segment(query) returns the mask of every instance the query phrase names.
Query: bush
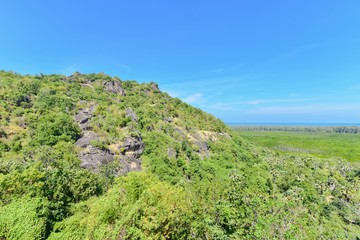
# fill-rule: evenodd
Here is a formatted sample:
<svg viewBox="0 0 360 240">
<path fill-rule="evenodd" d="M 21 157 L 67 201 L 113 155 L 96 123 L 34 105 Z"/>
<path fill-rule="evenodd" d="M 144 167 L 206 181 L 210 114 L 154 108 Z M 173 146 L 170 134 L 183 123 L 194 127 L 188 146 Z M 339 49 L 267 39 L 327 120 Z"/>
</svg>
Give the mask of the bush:
<svg viewBox="0 0 360 240">
<path fill-rule="evenodd" d="M 40 117 L 37 122 L 32 124 L 33 131 L 32 136 L 32 140 L 31 145 L 35 146 L 44 145 L 55 145 L 57 142 L 62 141 L 74 142 L 80 137 L 81 131 L 77 124 L 74 121 L 71 116 L 62 113 L 58 114 L 51 113 L 51 114 Z"/>
</svg>

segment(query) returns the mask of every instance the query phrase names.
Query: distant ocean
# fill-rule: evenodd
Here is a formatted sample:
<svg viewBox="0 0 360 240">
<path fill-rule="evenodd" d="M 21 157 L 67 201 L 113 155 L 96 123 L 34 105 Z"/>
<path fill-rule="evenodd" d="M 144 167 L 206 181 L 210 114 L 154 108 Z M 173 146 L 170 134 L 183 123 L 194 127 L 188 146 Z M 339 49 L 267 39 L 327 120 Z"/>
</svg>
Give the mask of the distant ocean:
<svg viewBox="0 0 360 240">
<path fill-rule="evenodd" d="M 341 126 L 360 126 L 360 123 L 251 123 L 233 122 L 227 122 L 225 123 L 229 126 L 235 127 L 233 126 L 283 126 L 302 127 L 322 127 Z"/>
</svg>

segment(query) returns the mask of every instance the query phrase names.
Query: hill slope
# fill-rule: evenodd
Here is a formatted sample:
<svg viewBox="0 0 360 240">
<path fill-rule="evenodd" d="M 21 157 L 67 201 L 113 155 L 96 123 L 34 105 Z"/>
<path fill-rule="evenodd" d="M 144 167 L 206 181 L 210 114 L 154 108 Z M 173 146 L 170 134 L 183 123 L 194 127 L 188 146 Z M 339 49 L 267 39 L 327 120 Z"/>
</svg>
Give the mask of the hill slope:
<svg viewBox="0 0 360 240">
<path fill-rule="evenodd" d="M 69 77 L 58 75 L 25 76 L 2 71 L 0 77 L 0 237 L 8 239 L 207 239 L 267 238 L 296 239 L 322 238 L 355 239 L 360 237 L 360 171 L 358 165 L 346 163 L 339 159 L 320 160 L 310 156 L 280 156 L 271 151 L 251 145 L 229 129 L 219 120 L 160 91 L 155 83 L 139 84 L 134 81 L 125 81 L 102 74 L 75 74 Z"/>
</svg>

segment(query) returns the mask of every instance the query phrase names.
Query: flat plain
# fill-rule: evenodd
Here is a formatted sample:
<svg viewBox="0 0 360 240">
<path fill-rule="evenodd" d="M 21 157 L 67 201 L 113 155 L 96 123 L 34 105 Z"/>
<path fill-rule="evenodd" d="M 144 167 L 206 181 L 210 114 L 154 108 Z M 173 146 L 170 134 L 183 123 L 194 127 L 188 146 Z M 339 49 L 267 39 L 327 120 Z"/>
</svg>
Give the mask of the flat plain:
<svg viewBox="0 0 360 240">
<path fill-rule="evenodd" d="M 248 131 L 239 129 L 238 132 L 243 138 L 255 144 L 272 149 L 280 153 L 311 154 L 323 158 L 336 157 L 340 157 L 352 162 L 360 162 L 360 134 L 342 133 L 311 132 L 272 131 L 268 131 L 254 130 Z"/>
</svg>

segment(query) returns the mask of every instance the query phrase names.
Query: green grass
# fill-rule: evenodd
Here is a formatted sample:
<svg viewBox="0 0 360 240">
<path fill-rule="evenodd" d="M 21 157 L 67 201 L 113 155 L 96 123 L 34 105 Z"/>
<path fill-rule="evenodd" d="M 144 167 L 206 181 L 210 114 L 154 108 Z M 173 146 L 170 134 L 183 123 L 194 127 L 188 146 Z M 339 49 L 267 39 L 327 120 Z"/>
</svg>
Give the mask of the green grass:
<svg viewBox="0 0 360 240">
<path fill-rule="evenodd" d="M 341 157 L 352 162 L 360 162 L 360 134 L 325 133 L 321 132 L 310 133 L 306 132 L 264 131 L 239 131 L 240 135 L 245 139 L 255 144 L 273 149 L 280 153 L 287 153 L 310 154 L 323 158 L 328 157 Z"/>
</svg>

